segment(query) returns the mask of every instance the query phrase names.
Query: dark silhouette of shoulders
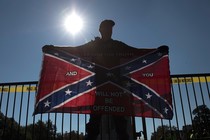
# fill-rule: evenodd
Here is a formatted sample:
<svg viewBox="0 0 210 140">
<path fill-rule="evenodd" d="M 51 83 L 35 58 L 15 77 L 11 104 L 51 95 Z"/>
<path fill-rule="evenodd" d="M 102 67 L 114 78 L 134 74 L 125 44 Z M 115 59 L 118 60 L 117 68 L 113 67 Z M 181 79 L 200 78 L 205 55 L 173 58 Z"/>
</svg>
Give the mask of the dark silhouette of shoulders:
<svg viewBox="0 0 210 140">
<path fill-rule="evenodd" d="M 134 50 L 138 48 L 135 48 L 126 44 L 127 43 L 122 42 L 122 41 L 110 39 L 111 40 L 104 41 L 98 37 L 96 37 L 95 40 L 91 40 L 91 41 L 83 45 L 79 46 L 78 47 L 78 48 L 96 50 L 102 51 L 103 50 L 117 51 L 122 50 Z"/>
</svg>

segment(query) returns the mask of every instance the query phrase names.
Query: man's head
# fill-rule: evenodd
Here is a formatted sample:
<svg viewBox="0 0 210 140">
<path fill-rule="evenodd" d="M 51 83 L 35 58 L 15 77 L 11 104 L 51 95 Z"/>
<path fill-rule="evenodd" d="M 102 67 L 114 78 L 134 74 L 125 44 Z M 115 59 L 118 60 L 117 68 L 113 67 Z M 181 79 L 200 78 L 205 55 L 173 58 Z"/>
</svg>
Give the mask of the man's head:
<svg viewBox="0 0 210 140">
<path fill-rule="evenodd" d="M 105 20 L 103 21 L 102 21 L 99 28 L 99 33 L 100 31 L 103 40 L 107 40 L 111 39 L 112 33 L 112 28 L 115 24 L 115 22 L 111 20 Z"/>
</svg>

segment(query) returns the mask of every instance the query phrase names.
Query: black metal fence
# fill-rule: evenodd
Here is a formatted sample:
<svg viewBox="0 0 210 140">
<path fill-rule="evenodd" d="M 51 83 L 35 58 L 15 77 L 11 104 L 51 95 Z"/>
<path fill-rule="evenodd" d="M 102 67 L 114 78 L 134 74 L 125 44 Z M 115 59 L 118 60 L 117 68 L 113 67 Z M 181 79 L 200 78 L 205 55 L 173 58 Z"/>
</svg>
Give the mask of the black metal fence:
<svg viewBox="0 0 210 140">
<path fill-rule="evenodd" d="M 89 115 L 80 114 L 58 113 L 50 113 L 33 116 L 34 107 L 36 91 L 37 81 L 32 82 L 2 83 L 0 85 L 0 140 L 41 140 L 45 139 L 60 140 L 83 140 L 85 136 L 86 123 L 89 121 Z M 210 80 L 210 74 L 189 74 L 185 75 L 171 75 L 172 87 L 171 87 L 173 102 L 174 118 L 170 120 L 137 117 L 131 118 L 131 123 L 133 127 L 130 131 L 133 135 L 133 139 L 150 139 L 154 140 L 165 139 L 190 139 L 190 137 L 196 139 L 208 139 L 210 130 L 210 92 L 209 88 Z M 103 139 L 102 137 L 98 139 Z"/>
</svg>

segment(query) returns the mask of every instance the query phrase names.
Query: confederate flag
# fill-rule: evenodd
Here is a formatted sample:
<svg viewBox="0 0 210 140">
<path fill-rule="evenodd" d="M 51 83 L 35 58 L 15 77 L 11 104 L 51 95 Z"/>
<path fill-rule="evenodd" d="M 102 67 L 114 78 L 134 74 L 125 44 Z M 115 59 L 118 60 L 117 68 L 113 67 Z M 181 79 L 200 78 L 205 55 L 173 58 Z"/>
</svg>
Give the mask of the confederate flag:
<svg viewBox="0 0 210 140">
<path fill-rule="evenodd" d="M 91 44 L 75 47 L 66 47 L 44 46 L 43 49 L 43 62 L 37 94 L 34 114 L 54 112 L 76 113 L 91 114 L 110 114 L 117 115 L 138 116 L 169 119 L 172 119 L 173 115 L 171 92 L 168 50 L 168 46 L 163 46 L 153 49 L 141 49 L 125 46 L 116 45 L 112 47 L 99 46 L 95 47 Z"/>
</svg>

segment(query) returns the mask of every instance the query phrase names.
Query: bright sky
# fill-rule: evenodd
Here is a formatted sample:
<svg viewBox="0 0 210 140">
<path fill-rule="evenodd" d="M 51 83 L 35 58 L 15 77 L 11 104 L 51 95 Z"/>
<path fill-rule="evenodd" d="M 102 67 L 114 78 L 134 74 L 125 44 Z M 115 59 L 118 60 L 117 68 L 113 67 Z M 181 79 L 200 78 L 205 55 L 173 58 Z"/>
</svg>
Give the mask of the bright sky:
<svg viewBox="0 0 210 140">
<path fill-rule="evenodd" d="M 141 48 L 155 48 L 164 44 L 169 46 L 170 50 L 169 54 L 170 58 L 171 74 L 183 74 L 206 73 L 210 73 L 210 62 L 208 59 L 210 51 L 210 0 L 178 0 L 174 1 L 162 0 L 135 0 L 131 1 L 113 0 L 79 0 L 75 1 L 71 0 L 48 0 L 24 1 L 0 0 L 0 7 L 0 83 L 10 82 L 33 81 L 39 80 L 39 74 L 41 69 L 42 53 L 41 49 L 44 45 L 48 44 L 66 46 L 75 46 L 83 44 L 100 35 L 98 31 L 98 27 L 101 21 L 105 19 L 110 19 L 114 20 L 116 24 L 114 27 L 113 39 L 119 40 L 134 47 Z M 82 31 L 78 34 L 73 36 L 64 28 L 63 22 L 65 18 L 71 11 L 75 11 L 84 21 L 84 26 Z"/>
</svg>

